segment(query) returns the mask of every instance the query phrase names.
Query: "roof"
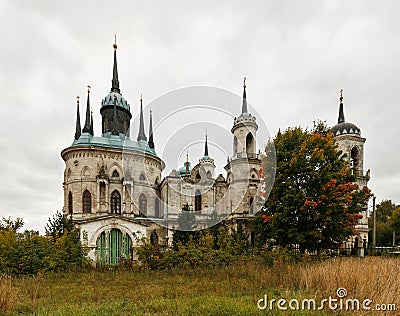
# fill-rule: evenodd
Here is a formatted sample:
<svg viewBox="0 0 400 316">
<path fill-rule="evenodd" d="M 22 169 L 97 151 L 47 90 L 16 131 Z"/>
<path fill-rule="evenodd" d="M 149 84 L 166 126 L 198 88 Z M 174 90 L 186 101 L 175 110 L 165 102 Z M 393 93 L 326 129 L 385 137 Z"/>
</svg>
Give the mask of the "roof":
<svg viewBox="0 0 400 316">
<path fill-rule="evenodd" d="M 191 165 L 191 163 L 189 162 L 185 162 L 183 167 L 179 168 L 178 172 L 180 176 L 185 176 L 186 174 L 186 164 L 188 164 L 189 173 L 190 175 L 192 170 Z"/>
<path fill-rule="evenodd" d="M 331 131 L 334 136 L 346 134 L 355 134 L 359 136 L 361 136 L 361 129 L 354 124 L 349 122 L 342 122 L 337 124 L 331 128 Z"/>
<path fill-rule="evenodd" d="M 130 106 L 120 93 L 116 92 L 111 92 L 102 100 L 101 104 L 102 108 L 103 106 L 114 105 L 114 100 L 115 98 L 116 106 L 119 106 L 129 111 L 130 111 Z"/>
<path fill-rule="evenodd" d="M 154 149 L 150 148 L 147 142 L 143 141 L 134 141 L 125 135 L 121 133 L 118 135 L 112 135 L 111 132 L 108 132 L 99 137 L 94 137 L 88 133 L 84 133 L 76 140 L 72 143 L 71 147 L 80 146 L 94 146 L 101 147 L 114 148 L 128 150 L 133 150 L 151 155 L 155 157 L 159 158 L 156 153 Z"/>
</svg>

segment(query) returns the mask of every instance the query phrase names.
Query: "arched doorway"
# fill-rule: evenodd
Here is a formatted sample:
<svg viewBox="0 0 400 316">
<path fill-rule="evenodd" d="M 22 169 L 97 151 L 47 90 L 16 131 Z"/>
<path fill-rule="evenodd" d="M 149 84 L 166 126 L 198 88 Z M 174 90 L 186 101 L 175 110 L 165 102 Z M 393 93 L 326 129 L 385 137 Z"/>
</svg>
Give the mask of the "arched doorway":
<svg viewBox="0 0 400 316">
<path fill-rule="evenodd" d="M 113 229 L 110 231 L 105 231 L 101 233 L 97 240 L 96 245 L 96 263 L 102 266 L 109 266 L 111 267 L 119 265 L 120 259 L 131 259 L 131 249 L 132 243 L 131 239 L 128 234 L 124 234 L 118 229 Z"/>
</svg>

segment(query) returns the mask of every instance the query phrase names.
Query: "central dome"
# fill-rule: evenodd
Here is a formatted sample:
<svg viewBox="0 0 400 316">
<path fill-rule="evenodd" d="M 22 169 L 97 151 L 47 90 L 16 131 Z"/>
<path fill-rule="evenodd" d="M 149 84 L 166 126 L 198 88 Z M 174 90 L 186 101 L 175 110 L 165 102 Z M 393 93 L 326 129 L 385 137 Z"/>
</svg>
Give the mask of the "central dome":
<svg viewBox="0 0 400 316">
<path fill-rule="evenodd" d="M 334 136 L 346 134 L 355 134 L 359 136 L 361 136 L 361 129 L 354 124 L 349 122 L 342 122 L 335 125 L 331 128 L 331 131 Z"/>
<path fill-rule="evenodd" d="M 113 106 L 115 101 L 117 107 L 118 106 L 119 106 L 129 111 L 130 111 L 130 106 L 127 102 L 119 92 L 110 92 L 102 101 L 101 103 L 102 107 L 111 105 L 112 106 Z"/>
</svg>

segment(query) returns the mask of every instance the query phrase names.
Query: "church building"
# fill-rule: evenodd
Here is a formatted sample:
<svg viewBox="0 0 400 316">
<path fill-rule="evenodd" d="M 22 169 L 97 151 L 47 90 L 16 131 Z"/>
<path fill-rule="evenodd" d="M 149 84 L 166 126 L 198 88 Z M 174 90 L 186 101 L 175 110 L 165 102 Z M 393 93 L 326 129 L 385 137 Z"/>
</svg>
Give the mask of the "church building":
<svg viewBox="0 0 400 316">
<path fill-rule="evenodd" d="M 148 117 L 149 128 L 147 136 L 145 131 L 142 98 L 140 100 L 139 125 L 136 138 L 131 137 L 131 106 L 123 96 L 119 86 L 117 63 L 117 45 L 114 44 L 113 74 L 110 91 L 101 102 L 102 131 L 100 136 L 94 136 L 93 120 L 90 103 L 90 86 L 87 91 L 86 108 L 83 129 L 81 125 L 79 96 L 77 100 L 75 137 L 72 144 L 60 153 L 65 162 L 64 183 L 64 213 L 72 216 L 73 221 L 80 230 L 82 243 L 89 249 L 88 255 L 97 265 L 117 266 L 121 259 L 134 259 L 134 247 L 139 246 L 143 237 L 157 239 L 161 245 L 170 245 L 172 238 L 173 228 L 177 227 L 178 216 L 185 204 L 196 213 L 197 230 L 203 228 L 214 213 L 226 219 L 233 228 L 237 222 L 253 215 L 256 211 L 256 201 L 260 194 L 260 185 L 263 181 L 261 169 L 261 157 L 256 145 L 256 135 L 258 128 L 256 118 L 248 111 L 245 80 L 243 86 L 243 94 L 241 110 L 238 116 L 234 119 L 232 129 L 232 155 L 225 166 L 226 176 L 215 174 L 215 164 L 208 147 L 208 135 L 205 135 L 204 154 L 193 167 L 187 157 L 183 167 L 169 172 L 167 176 L 161 176 L 166 164 L 156 153 L 156 140 L 153 134 L 152 111 Z M 365 140 L 357 126 L 344 120 L 342 97 L 340 97 L 339 123 L 331 129 L 340 148 L 347 156 L 360 187 L 366 185 L 369 179 L 369 173 L 363 174 L 363 147 Z M 361 235 L 351 242 L 361 244 L 369 235 L 366 214 L 356 227 Z"/>
<path fill-rule="evenodd" d="M 142 98 L 140 100 L 140 111 L 139 128 L 136 140 L 131 139 L 130 121 L 132 117 L 129 104 L 122 94 L 119 85 L 117 63 L 117 45 L 114 43 L 114 58 L 111 90 L 101 102 L 102 131 L 101 136 L 94 136 L 93 121 L 90 103 L 90 86 L 87 92 L 85 123 L 81 129 L 79 97 L 77 98 L 76 129 L 73 144 L 62 151 L 61 155 L 65 163 L 64 186 L 64 213 L 71 215 L 74 222 L 80 230 L 83 243 L 89 250 L 89 257 L 101 265 L 117 265 L 121 258 L 133 258 L 133 247 L 140 245 L 143 237 L 157 236 L 160 244 L 171 244 L 172 229 L 177 227 L 178 216 L 184 206 L 188 205 L 196 214 L 197 229 L 203 228 L 214 212 L 219 216 L 230 216 L 232 223 L 247 216 L 251 216 L 254 211 L 254 202 L 260 182 L 259 172 L 261 161 L 256 148 L 256 134 L 258 127 L 255 116 L 248 112 L 246 97 L 246 86 L 244 81 L 242 107 L 240 115 L 234 119 L 232 130 L 233 138 L 233 155 L 229 158 L 225 167 L 226 177 L 221 174 L 216 177 L 214 159 L 210 156 L 206 134 L 204 146 L 204 155 L 193 168 L 188 158 L 182 168 L 170 172 L 166 177 L 162 178 L 162 172 L 166 165 L 156 153 L 153 132 L 152 114 L 150 111 L 148 137 L 145 131 Z"/>
</svg>

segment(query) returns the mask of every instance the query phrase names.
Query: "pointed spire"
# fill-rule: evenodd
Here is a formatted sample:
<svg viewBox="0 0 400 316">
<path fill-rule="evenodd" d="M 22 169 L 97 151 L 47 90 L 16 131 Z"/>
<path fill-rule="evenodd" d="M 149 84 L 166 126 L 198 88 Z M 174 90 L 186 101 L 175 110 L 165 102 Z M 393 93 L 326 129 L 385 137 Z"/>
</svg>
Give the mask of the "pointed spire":
<svg viewBox="0 0 400 316">
<path fill-rule="evenodd" d="M 207 134 L 207 130 L 206 132 L 205 147 L 204 156 L 207 157 L 208 157 L 208 149 Z"/>
<path fill-rule="evenodd" d="M 155 145 L 154 147 L 153 133 L 152 114 L 151 108 L 150 110 L 149 125 L 149 139 L 148 144 L 151 149 L 154 149 Z"/>
<path fill-rule="evenodd" d="M 142 96 L 141 94 L 140 101 L 140 118 L 139 127 L 139 131 L 137 139 L 137 141 L 142 141 L 140 140 L 147 141 L 147 138 L 144 131 L 144 124 L 143 113 L 142 100 Z"/>
<path fill-rule="evenodd" d="M 242 110 L 242 114 L 245 113 L 247 113 L 248 109 L 247 111 L 247 107 L 246 90 L 246 77 L 244 77 L 243 86 L 243 97 Z"/>
<path fill-rule="evenodd" d="M 81 127 L 80 118 L 79 101 L 79 96 L 76 97 L 77 101 L 77 110 L 76 125 L 75 140 L 79 139 L 79 138 L 81 135 Z"/>
<path fill-rule="evenodd" d="M 189 175 L 189 164 L 188 151 L 187 151 L 186 155 L 186 159 L 185 168 L 186 166 L 185 173 L 187 175 Z"/>
<path fill-rule="evenodd" d="M 118 75 L 117 64 L 116 49 L 117 51 L 116 36 L 115 34 L 115 41 L 113 45 L 114 51 L 114 59 L 113 70 L 112 87 L 111 92 L 115 92 L 120 93 Z"/>
<path fill-rule="evenodd" d="M 112 135 L 119 135 L 118 129 L 117 126 L 117 118 L 116 105 L 116 101 L 117 97 L 116 96 L 116 92 L 114 92 L 114 97 L 113 114 L 113 122 Z"/>
<path fill-rule="evenodd" d="M 343 103 L 343 91 L 341 88 L 340 93 L 340 100 L 339 98 L 340 102 L 339 111 L 338 123 L 342 123 L 345 122 L 344 114 Z"/>
<path fill-rule="evenodd" d="M 90 126 L 91 132 L 90 130 L 91 135 L 94 135 L 93 124 L 93 112 L 91 108 L 91 121 Z"/>
<path fill-rule="evenodd" d="M 86 118 L 84 127 L 82 132 L 84 133 L 88 133 L 92 135 L 93 136 L 92 132 L 91 131 L 91 119 L 90 112 L 91 114 L 90 103 L 90 96 L 89 98 L 90 92 L 90 87 L 88 84 L 87 99 L 86 117 Z"/>
</svg>

